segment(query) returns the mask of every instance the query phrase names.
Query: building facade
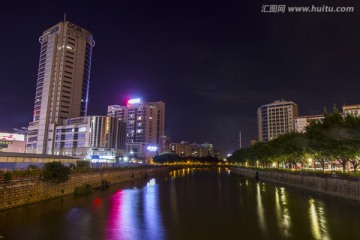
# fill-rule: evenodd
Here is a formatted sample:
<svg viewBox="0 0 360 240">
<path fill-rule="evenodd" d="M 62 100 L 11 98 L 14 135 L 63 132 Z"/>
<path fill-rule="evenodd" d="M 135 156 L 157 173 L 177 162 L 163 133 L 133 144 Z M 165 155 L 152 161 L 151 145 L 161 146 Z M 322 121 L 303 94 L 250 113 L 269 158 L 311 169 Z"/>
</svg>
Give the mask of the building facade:
<svg viewBox="0 0 360 240">
<path fill-rule="evenodd" d="M 170 138 L 168 136 L 162 135 L 164 136 L 160 136 L 159 152 L 158 153 L 160 154 L 165 152 L 169 152 L 170 148 Z"/>
<path fill-rule="evenodd" d="M 207 143 L 200 144 L 196 143 L 189 144 L 191 143 L 184 141 L 179 142 L 181 143 L 170 143 L 170 149 L 169 147 L 170 152 L 172 152 L 182 157 L 191 157 L 189 156 L 196 157 L 205 157 L 210 156 L 215 157 L 219 157 L 219 153 L 213 148 L 213 144 Z"/>
<path fill-rule="evenodd" d="M 108 106 L 108 115 L 124 121 L 126 124 L 126 153 L 131 157 L 139 159 L 148 159 L 155 154 L 159 154 L 159 148 L 161 144 L 161 137 L 164 136 L 165 122 L 165 103 L 160 101 L 158 102 L 146 102 L 140 99 L 132 99 L 128 101 L 126 106 L 114 105 Z"/>
<path fill-rule="evenodd" d="M 357 104 L 353 105 L 344 105 L 342 108 L 344 114 L 349 114 L 357 116 L 360 116 L 360 104 Z"/>
<path fill-rule="evenodd" d="M 294 120 L 298 115 L 298 108 L 296 103 L 289 101 L 280 100 L 282 101 L 276 101 L 272 103 L 264 105 L 259 108 L 257 113 L 258 119 L 258 140 L 261 142 L 266 142 L 271 140 L 281 135 L 295 130 Z"/>
<path fill-rule="evenodd" d="M 57 155 L 63 155 L 76 157 L 97 162 L 114 162 L 116 158 L 124 154 L 125 144 L 125 123 L 122 121 L 113 117 L 105 116 L 84 116 L 86 117 L 73 118 L 64 120 L 62 125 L 56 127 L 54 154 Z"/>
<path fill-rule="evenodd" d="M 25 144 L 26 144 L 25 140 L 25 136 L 24 134 L 20 134 L 8 133 L 0 132 L 0 152 L 4 152 L 21 153 L 25 153 Z"/>
<path fill-rule="evenodd" d="M 306 132 L 306 127 L 309 125 L 311 121 L 321 121 L 324 117 L 324 115 L 311 115 L 307 116 L 300 116 L 294 119 L 295 129 L 296 133 L 297 132 L 303 133 Z"/>
<path fill-rule="evenodd" d="M 55 139 L 55 132 L 56 126 L 61 125 L 64 119 L 86 116 L 87 110 L 89 86 L 92 50 L 95 44 L 92 34 L 88 31 L 68 21 L 64 21 L 59 23 L 43 32 L 42 36 L 39 39 L 41 46 L 34 107 L 33 117 L 33 121 L 29 123 L 26 150 L 29 153 L 46 154 L 53 154 Z"/>
</svg>

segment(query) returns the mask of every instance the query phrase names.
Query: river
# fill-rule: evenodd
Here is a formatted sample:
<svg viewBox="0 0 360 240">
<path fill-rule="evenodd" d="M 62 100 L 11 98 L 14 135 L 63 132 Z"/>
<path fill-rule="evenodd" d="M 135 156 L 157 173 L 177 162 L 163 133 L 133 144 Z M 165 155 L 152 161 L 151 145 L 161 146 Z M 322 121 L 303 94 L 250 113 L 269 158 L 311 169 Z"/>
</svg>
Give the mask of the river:
<svg viewBox="0 0 360 240">
<path fill-rule="evenodd" d="M 227 168 L 199 169 L 186 168 L 171 172 L 167 175 L 145 180 L 116 185 L 105 191 L 97 191 L 90 195 L 81 197 L 70 196 L 60 199 L 51 200 L 8 210 L 0 211 L 0 239 L 19 239 L 54 240 L 77 239 L 126 240 L 149 239 L 153 240 L 168 239 L 207 239 L 348 239 L 360 239 L 360 203 L 324 195 L 240 176 L 232 173 Z"/>
</svg>

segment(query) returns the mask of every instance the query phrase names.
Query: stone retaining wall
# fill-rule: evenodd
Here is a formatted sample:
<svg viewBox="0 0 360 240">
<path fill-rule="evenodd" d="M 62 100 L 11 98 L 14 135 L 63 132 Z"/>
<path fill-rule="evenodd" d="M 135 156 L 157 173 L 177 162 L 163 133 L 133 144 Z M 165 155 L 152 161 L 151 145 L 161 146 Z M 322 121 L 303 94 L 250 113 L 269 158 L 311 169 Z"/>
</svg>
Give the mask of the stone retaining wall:
<svg viewBox="0 0 360 240">
<path fill-rule="evenodd" d="M 258 171 L 258 175 L 259 179 L 266 180 L 274 182 L 302 188 L 319 192 L 333 195 L 350 199 L 360 201 L 360 180 L 355 180 L 343 179 L 343 178 L 334 176 L 324 177 L 313 176 L 301 174 L 295 174 L 279 172 L 265 171 Z M 251 169 L 237 168 L 232 168 L 231 171 L 235 173 L 255 178 L 256 170 Z"/>
<path fill-rule="evenodd" d="M 72 194 L 74 193 L 74 188 L 86 184 L 90 184 L 94 187 L 100 187 L 103 180 L 105 180 L 113 184 L 154 176 L 154 175 L 168 172 L 170 168 L 164 167 L 160 167 L 156 168 L 148 168 L 136 169 L 136 168 L 124 170 L 112 170 L 87 173 L 81 173 L 71 174 L 70 178 L 67 182 L 58 184 L 43 181 L 39 179 L 31 179 L 15 180 L 8 183 L 0 183 L 0 210 L 6 209 L 50 199 Z"/>
</svg>

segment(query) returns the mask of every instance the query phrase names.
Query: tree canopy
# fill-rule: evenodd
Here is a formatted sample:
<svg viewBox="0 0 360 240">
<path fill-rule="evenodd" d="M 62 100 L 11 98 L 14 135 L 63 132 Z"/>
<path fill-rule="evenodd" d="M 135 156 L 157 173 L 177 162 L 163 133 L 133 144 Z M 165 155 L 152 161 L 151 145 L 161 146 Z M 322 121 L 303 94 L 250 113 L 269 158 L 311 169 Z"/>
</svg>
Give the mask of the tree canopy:
<svg viewBox="0 0 360 240">
<path fill-rule="evenodd" d="M 325 164 L 329 162 L 336 161 L 342 166 L 344 172 L 347 164 L 350 162 L 355 172 L 360 162 L 360 117 L 352 115 L 341 115 L 335 106 L 333 112 L 329 113 L 325 111 L 323 119 L 311 121 L 307 127 L 305 133 L 291 132 L 280 136 L 268 142 L 261 142 L 253 145 L 248 148 L 235 151 L 228 159 L 229 161 L 243 164 L 247 164 L 251 166 L 261 166 L 268 167 L 272 165 L 281 166 L 290 168 L 298 163 L 302 166 L 307 164 L 308 158 L 320 163 L 323 170 L 325 169 Z"/>
<path fill-rule="evenodd" d="M 181 157 L 175 154 L 176 153 L 167 152 L 153 157 L 153 161 L 156 163 L 176 163 L 174 162 L 183 163 L 189 162 L 194 163 L 201 163 L 216 164 L 220 162 L 221 162 L 221 160 L 215 157 L 210 156 L 204 157 L 195 157 L 191 156 L 187 157 Z"/>
</svg>

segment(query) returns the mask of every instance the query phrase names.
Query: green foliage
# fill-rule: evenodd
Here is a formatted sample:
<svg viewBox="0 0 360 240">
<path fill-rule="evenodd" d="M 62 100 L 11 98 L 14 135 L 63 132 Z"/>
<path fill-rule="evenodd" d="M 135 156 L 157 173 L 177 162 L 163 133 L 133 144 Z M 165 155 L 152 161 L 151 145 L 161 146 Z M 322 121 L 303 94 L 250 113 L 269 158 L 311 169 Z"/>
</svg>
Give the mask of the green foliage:
<svg viewBox="0 0 360 240">
<path fill-rule="evenodd" d="M 171 152 L 167 153 L 166 153 L 154 156 L 153 159 L 155 163 L 159 163 L 172 162 L 180 161 L 181 158 L 177 155 L 173 153 L 169 153 Z"/>
<path fill-rule="evenodd" d="M 4 172 L 3 179 L 6 184 L 7 183 L 11 181 L 13 176 L 11 172 L 6 172 L 5 174 Z"/>
<path fill-rule="evenodd" d="M 174 153 L 162 153 L 164 154 L 157 155 L 153 157 L 154 162 L 157 163 L 166 163 L 181 162 L 185 163 L 188 162 L 192 162 L 192 163 L 196 162 L 203 163 L 216 164 L 222 161 L 218 159 L 218 158 L 210 156 L 204 157 L 191 157 L 193 156 L 187 157 L 181 157 L 177 155 Z"/>
<path fill-rule="evenodd" d="M 69 168 L 65 166 L 60 162 L 49 162 L 44 165 L 43 177 L 45 181 L 51 181 L 57 183 L 59 183 L 67 181 L 69 178 L 70 172 L 70 168 Z"/>
<path fill-rule="evenodd" d="M 30 164 L 28 168 L 28 170 L 31 170 L 29 171 L 34 170 L 40 169 L 39 168 L 39 167 L 35 165 Z"/>
<path fill-rule="evenodd" d="M 82 169 L 90 168 L 90 161 L 78 160 L 76 164 L 77 168 Z"/>
<path fill-rule="evenodd" d="M 74 189 L 74 195 L 76 196 L 80 196 L 89 194 L 93 192 L 93 187 L 89 184 L 83 184 L 82 186 L 76 187 Z"/>
<path fill-rule="evenodd" d="M 343 172 L 345 172 L 345 166 L 349 161 L 353 166 L 355 172 L 360 162 L 360 117 L 352 115 L 342 116 L 334 105 L 333 113 L 328 113 L 325 109 L 324 119 L 312 121 L 306 128 L 306 133 L 297 133 L 293 132 L 282 135 L 268 142 L 255 144 L 246 149 L 240 149 L 234 152 L 228 160 L 231 162 L 239 163 L 244 165 L 258 167 L 267 167 L 274 163 L 277 166 L 281 165 L 290 168 L 295 164 L 299 163 L 304 166 L 309 158 L 320 163 L 324 171 L 326 161 L 338 161 L 343 167 Z"/>
</svg>

